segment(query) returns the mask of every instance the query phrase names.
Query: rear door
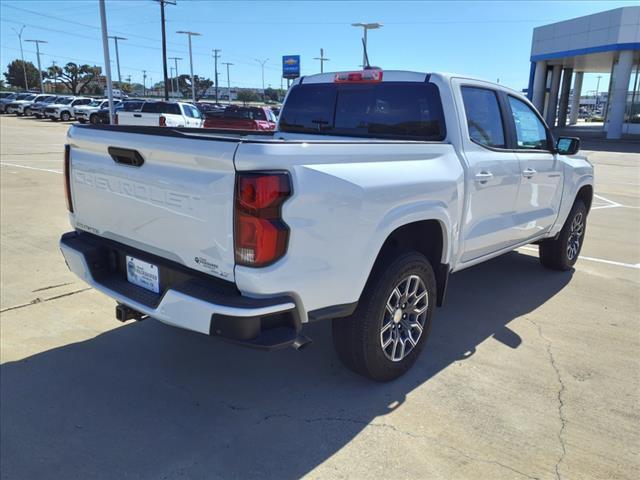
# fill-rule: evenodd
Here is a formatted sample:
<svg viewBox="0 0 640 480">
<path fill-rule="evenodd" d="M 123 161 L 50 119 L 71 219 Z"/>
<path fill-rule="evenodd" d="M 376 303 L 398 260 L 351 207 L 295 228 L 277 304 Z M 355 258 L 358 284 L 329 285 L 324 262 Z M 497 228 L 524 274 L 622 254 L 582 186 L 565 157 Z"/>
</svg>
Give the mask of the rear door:
<svg viewBox="0 0 640 480">
<path fill-rule="evenodd" d="M 518 239 L 523 241 L 538 236 L 550 228 L 555 221 L 559 207 L 562 194 L 563 177 L 562 164 L 552 149 L 553 144 L 552 137 L 546 126 L 533 107 L 523 100 L 511 95 L 507 95 L 508 116 L 513 128 L 513 142 L 516 154 L 520 162 L 522 178 L 517 200 L 515 221 Z"/>
<path fill-rule="evenodd" d="M 233 279 L 234 256 L 233 243 L 233 208 L 235 173 L 233 160 L 238 141 L 234 139 L 213 140 L 203 137 L 194 138 L 177 134 L 136 134 L 121 130 L 99 130 L 73 126 L 68 133 L 71 163 L 71 186 L 74 211 L 70 216 L 74 227 L 180 263 L 194 269 L 229 280 Z M 131 162 L 136 156 L 142 162 Z"/>
<path fill-rule="evenodd" d="M 459 109 L 462 119 L 462 133 L 464 152 L 468 167 L 466 181 L 467 195 L 462 233 L 463 250 L 460 261 L 465 262 L 487 255 L 512 245 L 516 240 L 514 217 L 520 179 L 520 165 L 516 154 L 508 149 L 508 137 L 502 112 L 499 92 L 480 82 L 453 80 L 454 93 L 464 108 Z"/>
</svg>

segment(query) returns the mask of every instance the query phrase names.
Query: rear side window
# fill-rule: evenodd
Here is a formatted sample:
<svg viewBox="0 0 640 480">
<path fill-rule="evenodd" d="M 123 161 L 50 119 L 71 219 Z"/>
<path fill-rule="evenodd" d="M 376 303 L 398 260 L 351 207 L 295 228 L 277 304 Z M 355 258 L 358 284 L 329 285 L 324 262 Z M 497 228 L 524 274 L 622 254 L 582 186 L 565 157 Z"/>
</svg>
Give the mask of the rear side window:
<svg viewBox="0 0 640 480">
<path fill-rule="evenodd" d="M 505 137 L 503 125 L 503 121 L 496 94 L 493 90 L 483 88 L 471 87 L 461 87 L 467 121 L 469 135 L 472 141 L 479 144 L 491 147 L 502 148 L 506 148 Z"/>
<path fill-rule="evenodd" d="M 508 98 L 515 126 L 518 149 L 527 149 L 546 150 L 549 148 L 545 126 L 533 110 L 527 104 L 516 98 L 509 96 Z"/>
<path fill-rule="evenodd" d="M 157 102 L 145 102 L 142 107 L 141 112 L 146 113 L 151 113 L 170 114 L 181 115 L 181 113 L 179 105 L 175 103 Z"/>
<path fill-rule="evenodd" d="M 430 83 L 398 82 L 383 82 L 374 84 L 319 84 L 297 85 L 291 91 L 283 108 L 280 119 L 280 131 L 380 138 L 432 141 L 442 141 L 446 135 L 443 110 L 437 86 Z"/>
</svg>

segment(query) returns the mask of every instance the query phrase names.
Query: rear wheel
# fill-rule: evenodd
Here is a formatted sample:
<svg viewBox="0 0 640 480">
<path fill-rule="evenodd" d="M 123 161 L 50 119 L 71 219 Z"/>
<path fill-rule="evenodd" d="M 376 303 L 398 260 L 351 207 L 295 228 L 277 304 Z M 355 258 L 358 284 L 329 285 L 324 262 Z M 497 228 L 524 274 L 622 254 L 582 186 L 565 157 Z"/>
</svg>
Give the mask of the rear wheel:
<svg viewBox="0 0 640 480">
<path fill-rule="evenodd" d="M 341 361 L 354 372 L 377 381 L 388 381 L 398 378 L 411 368 L 424 347 L 430 328 L 436 300 L 436 286 L 434 272 L 428 260 L 422 255 L 416 252 L 408 252 L 399 255 L 382 267 L 375 270 L 367 285 L 354 314 L 346 318 L 334 319 L 332 327 L 334 345 Z"/>
<path fill-rule="evenodd" d="M 551 239 L 545 240 L 539 244 L 539 257 L 543 266 L 550 269 L 564 271 L 571 269 L 575 264 L 579 256 L 584 240 L 586 229 L 587 210 L 583 200 L 577 199 L 574 204 L 561 231 L 555 239 Z"/>
</svg>

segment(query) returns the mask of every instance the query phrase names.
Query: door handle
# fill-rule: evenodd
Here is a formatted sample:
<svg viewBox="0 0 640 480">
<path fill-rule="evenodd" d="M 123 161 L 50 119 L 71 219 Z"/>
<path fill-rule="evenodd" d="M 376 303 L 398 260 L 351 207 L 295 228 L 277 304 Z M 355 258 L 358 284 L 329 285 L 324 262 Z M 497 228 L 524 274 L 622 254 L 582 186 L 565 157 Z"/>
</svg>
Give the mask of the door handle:
<svg viewBox="0 0 640 480">
<path fill-rule="evenodd" d="M 483 184 L 485 183 L 492 178 L 493 178 L 493 174 L 487 171 L 483 171 L 475 175 L 475 181 L 480 183 Z"/>
<path fill-rule="evenodd" d="M 526 168 L 522 173 L 523 176 L 527 178 L 530 178 L 534 176 L 537 172 L 535 169 L 531 168 Z"/>
</svg>

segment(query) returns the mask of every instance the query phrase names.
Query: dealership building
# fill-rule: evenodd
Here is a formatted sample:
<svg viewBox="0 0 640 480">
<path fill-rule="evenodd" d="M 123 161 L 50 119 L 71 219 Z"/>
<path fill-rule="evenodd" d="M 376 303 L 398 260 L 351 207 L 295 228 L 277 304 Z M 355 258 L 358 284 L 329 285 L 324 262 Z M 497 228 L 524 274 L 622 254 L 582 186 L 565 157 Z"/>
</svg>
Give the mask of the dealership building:
<svg viewBox="0 0 640 480">
<path fill-rule="evenodd" d="M 543 114 L 549 125 L 562 127 L 577 123 L 584 73 L 610 73 L 610 85 L 604 87 L 608 99 L 604 113 L 604 128 L 607 138 L 614 139 L 620 138 L 622 134 L 640 134 L 640 93 L 639 89 L 640 51 L 640 6 L 621 8 L 538 27 L 533 32 L 531 55 L 531 68 L 528 92 L 529 98 Z"/>
</svg>

